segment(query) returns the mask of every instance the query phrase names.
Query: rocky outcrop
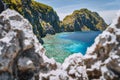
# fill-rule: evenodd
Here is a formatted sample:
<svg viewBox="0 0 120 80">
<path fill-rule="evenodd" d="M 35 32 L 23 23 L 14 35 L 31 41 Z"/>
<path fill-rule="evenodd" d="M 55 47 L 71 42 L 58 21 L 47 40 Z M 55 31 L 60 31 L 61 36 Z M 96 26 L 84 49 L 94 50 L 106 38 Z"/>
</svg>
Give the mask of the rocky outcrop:
<svg viewBox="0 0 120 80">
<path fill-rule="evenodd" d="M 42 33 L 47 34 L 55 34 L 56 33 L 54 29 L 50 24 L 43 21 L 41 21 L 41 25 L 44 26 L 43 30 L 44 32 Z"/>
<path fill-rule="evenodd" d="M 119 11 L 118 18 L 116 18 L 110 26 L 101 34 L 95 39 L 95 42 L 90 48 L 89 47 L 85 56 L 85 63 L 87 67 L 87 72 L 89 79 L 93 79 L 106 80 L 119 80 L 120 78 L 120 69 L 119 71 L 120 67 L 120 13 Z"/>
<path fill-rule="evenodd" d="M 44 4 L 36 2 L 37 1 L 31 0 L 3 0 L 5 4 L 9 7 L 7 8 L 13 9 L 17 11 L 27 19 L 28 19 L 30 23 L 31 23 L 33 27 L 33 31 L 34 33 L 37 37 L 41 43 L 43 43 L 41 39 L 41 37 L 43 37 L 47 34 L 56 34 L 54 33 L 59 32 L 59 18 L 56 13 L 53 9 L 53 8 Z M 42 25 L 42 21 L 43 22 L 47 24 L 50 24 L 48 25 Z"/>
<path fill-rule="evenodd" d="M 61 30 L 64 31 L 82 31 L 95 30 L 93 31 L 101 30 L 105 30 L 107 26 L 107 25 L 103 19 L 102 20 L 102 16 L 101 18 L 98 13 L 94 12 L 89 11 L 91 10 L 86 9 L 82 8 L 84 9 L 76 10 L 70 15 L 66 16 L 63 20 L 61 24 Z"/>
<path fill-rule="evenodd" d="M 33 33 L 31 24 L 18 13 L 15 11 L 7 9 L 7 10 L 2 12 L 0 15 L 0 80 L 39 80 L 39 72 L 43 72 L 44 73 L 50 70 L 58 68 L 57 67 L 57 65 L 55 61 L 47 58 L 44 54 L 45 52 L 44 48 L 41 45 L 34 34 Z"/>
<path fill-rule="evenodd" d="M 40 46 L 39 42 L 38 41 L 32 31 L 32 27 L 30 23 L 29 25 L 29 22 L 16 12 L 8 9 L 1 14 L 0 15 L 0 73 L 1 75 L 0 80 L 13 80 L 17 79 L 18 80 L 25 80 L 35 78 L 37 77 L 40 67 L 40 64 L 44 62 L 43 61 L 42 56 L 41 58 L 39 51 L 34 47 L 38 47 L 38 45 Z M 43 48 L 44 47 L 39 47 L 39 50 L 42 50 Z M 28 76 L 29 75 L 31 76 Z"/>
<path fill-rule="evenodd" d="M 60 66 L 55 70 L 52 70 L 45 74 L 41 73 L 40 74 L 40 80 L 88 80 L 88 78 L 86 72 L 86 66 L 84 65 L 83 56 L 80 54 L 74 54 L 70 56 L 66 59 L 65 60 L 63 64 L 62 65 L 58 65 Z"/>
</svg>

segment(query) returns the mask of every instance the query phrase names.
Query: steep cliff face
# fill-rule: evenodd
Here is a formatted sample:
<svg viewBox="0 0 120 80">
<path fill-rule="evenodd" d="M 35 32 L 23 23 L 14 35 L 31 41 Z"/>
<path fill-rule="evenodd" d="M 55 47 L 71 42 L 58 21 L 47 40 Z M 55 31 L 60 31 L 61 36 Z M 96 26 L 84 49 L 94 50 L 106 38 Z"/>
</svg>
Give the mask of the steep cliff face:
<svg viewBox="0 0 120 80">
<path fill-rule="evenodd" d="M 107 25 L 104 21 L 99 15 L 99 14 L 95 12 L 91 12 L 90 10 L 86 9 L 80 9 L 82 10 L 78 10 L 74 11 L 71 15 L 66 16 L 61 24 L 61 29 L 64 31 L 81 31 L 94 30 L 94 31 L 101 30 L 105 30 L 107 26 Z"/>
<path fill-rule="evenodd" d="M 39 39 L 40 42 L 41 40 L 40 38 L 44 36 L 48 33 L 51 34 L 56 34 L 54 33 L 59 32 L 59 18 L 56 13 L 53 9 L 52 7 L 45 5 L 41 3 L 35 2 L 37 1 L 29 0 L 3 0 L 6 4 L 8 8 L 13 9 L 17 11 L 21 14 L 27 19 L 28 19 L 33 26 L 33 30 L 35 34 L 36 34 L 38 39 Z M 42 25 L 42 22 L 46 23 L 44 24 L 50 24 L 48 25 Z"/>
</svg>

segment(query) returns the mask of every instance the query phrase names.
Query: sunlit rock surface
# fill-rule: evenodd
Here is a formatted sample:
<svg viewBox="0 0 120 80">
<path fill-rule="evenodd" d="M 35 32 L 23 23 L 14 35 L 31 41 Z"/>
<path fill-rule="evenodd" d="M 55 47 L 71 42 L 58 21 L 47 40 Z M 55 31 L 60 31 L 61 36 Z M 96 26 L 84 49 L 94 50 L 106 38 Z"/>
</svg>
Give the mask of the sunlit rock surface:
<svg viewBox="0 0 120 80">
<path fill-rule="evenodd" d="M 44 55 L 45 51 L 44 49 L 39 42 L 36 37 L 33 33 L 31 24 L 27 21 L 29 20 L 24 19 L 20 14 L 13 10 L 7 9 L 7 10 L 2 12 L 0 15 L 0 80 L 16 80 L 14 79 L 21 80 L 38 80 L 40 71 L 43 72 L 50 70 L 51 65 L 52 66 L 55 66 L 56 69 L 55 62 L 53 63 L 54 59 L 51 63 L 50 61 L 52 61 L 49 59 Z"/>
<path fill-rule="evenodd" d="M 90 48 L 89 47 L 85 56 L 85 63 L 87 67 L 87 72 L 89 79 L 93 79 L 108 80 L 119 80 L 120 78 L 120 13 L 119 11 L 118 16 L 114 21 L 113 19 L 113 23 L 101 34 L 95 39 L 95 42 Z"/>
<path fill-rule="evenodd" d="M 62 65 L 58 65 L 60 66 L 55 70 L 52 70 L 50 71 L 46 74 L 40 73 L 40 80 L 88 80 L 88 78 L 86 72 L 86 66 L 84 65 L 83 56 L 80 54 L 74 54 L 72 55 L 71 55 L 67 58 L 65 60 L 63 64 Z"/>
</svg>

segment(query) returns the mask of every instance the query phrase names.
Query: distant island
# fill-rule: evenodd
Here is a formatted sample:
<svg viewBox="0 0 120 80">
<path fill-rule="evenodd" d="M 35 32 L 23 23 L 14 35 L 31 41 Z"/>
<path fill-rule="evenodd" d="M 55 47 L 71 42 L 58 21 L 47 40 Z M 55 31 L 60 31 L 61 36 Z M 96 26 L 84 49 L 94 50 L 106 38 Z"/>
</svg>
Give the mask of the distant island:
<svg viewBox="0 0 120 80">
<path fill-rule="evenodd" d="M 106 29 L 107 25 L 103 19 L 102 20 L 102 16 L 101 18 L 97 12 L 92 12 L 89 10 L 85 8 L 78 10 L 76 10 L 71 14 L 65 17 L 62 22 L 61 25 L 62 29 L 65 31 L 89 31 L 91 30 L 96 31 L 100 31 L 98 30 L 102 31 Z"/>
</svg>

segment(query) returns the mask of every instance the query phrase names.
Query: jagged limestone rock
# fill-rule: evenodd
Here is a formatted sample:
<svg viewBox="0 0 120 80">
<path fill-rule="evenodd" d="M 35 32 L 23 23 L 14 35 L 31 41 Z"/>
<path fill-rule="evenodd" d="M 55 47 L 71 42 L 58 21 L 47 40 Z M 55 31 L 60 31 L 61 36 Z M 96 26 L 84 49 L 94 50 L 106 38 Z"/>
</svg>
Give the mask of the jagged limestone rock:
<svg viewBox="0 0 120 80">
<path fill-rule="evenodd" d="M 41 46 L 36 38 L 36 37 L 33 33 L 31 24 L 18 13 L 15 11 L 8 9 L 7 10 L 2 12 L 0 15 L 0 48 L 0 69 L 1 75 L 0 79 L 4 80 L 13 80 L 12 78 L 20 80 L 28 80 L 28 79 L 32 80 L 32 78 L 37 78 L 35 77 L 39 74 L 40 68 L 40 64 L 43 63 L 43 59 L 40 55 L 40 50 L 44 48 Z M 37 46 L 38 44 L 39 46 L 39 47 Z M 7 76 L 8 74 L 9 76 Z M 6 75 L 7 77 L 5 77 Z M 8 79 L 6 78 L 8 77 Z"/>
<path fill-rule="evenodd" d="M 109 80 L 119 80 L 120 78 L 120 28 L 119 30 L 120 24 L 120 11 L 118 14 L 118 18 L 116 18 L 110 26 L 101 34 L 95 39 L 95 42 L 90 48 L 89 47 L 85 56 L 85 63 L 87 67 L 87 71 L 89 79 L 97 79 L 104 80 L 102 79 Z"/>
<path fill-rule="evenodd" d="M 77 53 L 79 54 L 74 54 L 69 56 L 69 57 L 65 59 L 64 63 L 61 65 L 58 66 L 60 67 L 55 70 L 52 70 L 45 74 L 44 73 L 40 73 L 40 80 L 88 80 L 88 78 L 86 72 L 86 68 L 84 64 L 83 57 L 81 54 L 82 53 Z"/>
<path fill-rule="evenodd" d="M 0 15 L 0 80 L 39 80 L 39 73 L 46 73 L 52 70 L 54 70 L 58 68 L 58 63 L 56 63 L 54 59 L 50 59 L 45 56 L 45 50 L 41 44 L 39 42 L 37 38 L 34 34 L 32 29 L 32 25 L 29 23 L 27 19 L 26 19 L 17 12 L 13 10 L 7 9 L 7 10 L 2 12 Z"/>
</svg>

